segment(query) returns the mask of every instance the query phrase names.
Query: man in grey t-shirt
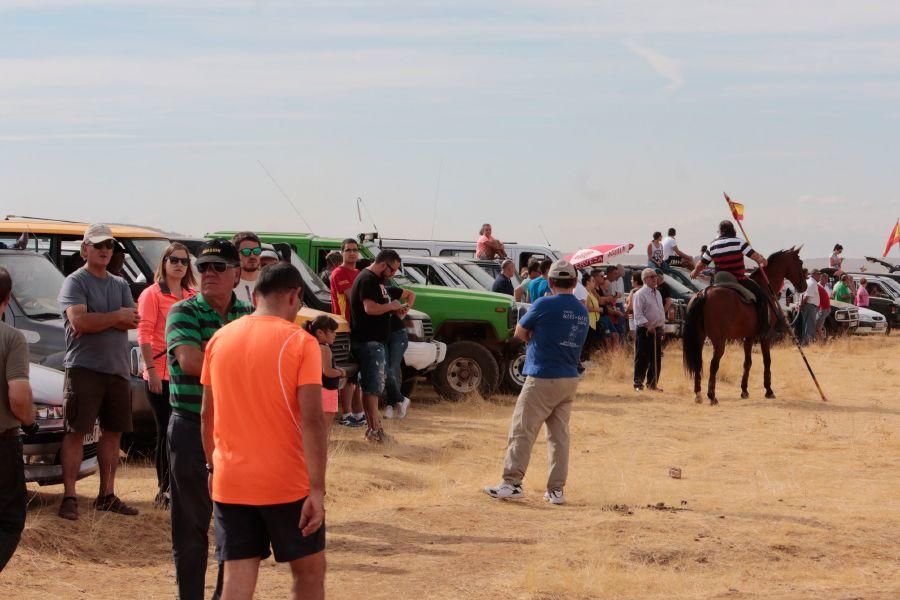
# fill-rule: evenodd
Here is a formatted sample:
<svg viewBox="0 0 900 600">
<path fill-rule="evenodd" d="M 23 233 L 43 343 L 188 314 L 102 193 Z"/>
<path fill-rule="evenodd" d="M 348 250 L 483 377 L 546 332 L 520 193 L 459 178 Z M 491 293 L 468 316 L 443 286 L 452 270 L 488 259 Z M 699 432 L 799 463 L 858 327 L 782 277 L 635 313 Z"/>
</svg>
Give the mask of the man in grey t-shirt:
<svg viewBox="0 0 900 600">
<path fill-rule="evenodd" d="M 135 516 L 138 511 L 122 502 L 113 492 L 121 435 L 132 429 L 129 371 L 129 344 L 127 331 L 137 327 L 138 315 L 127 282 L 107 271 L 116 243 L 108 226 L 94 223 L 86 231 L 80 248 L 86 264 L 66 278 L 59 295 L 66 330 L 65 381 L 65 417 L 67 432 L 63 440 L 61 453 L 64 485 L 64 497 L 58 513 L 61 518 L 77 520 L 78 512 L 75 483 L 83 455 L 83 436 L 92 432 L 98 416 L 102 433 L 98 446 L 98 460 L 100 468 L 100 487 L 94 509 Z"/>
</svg>

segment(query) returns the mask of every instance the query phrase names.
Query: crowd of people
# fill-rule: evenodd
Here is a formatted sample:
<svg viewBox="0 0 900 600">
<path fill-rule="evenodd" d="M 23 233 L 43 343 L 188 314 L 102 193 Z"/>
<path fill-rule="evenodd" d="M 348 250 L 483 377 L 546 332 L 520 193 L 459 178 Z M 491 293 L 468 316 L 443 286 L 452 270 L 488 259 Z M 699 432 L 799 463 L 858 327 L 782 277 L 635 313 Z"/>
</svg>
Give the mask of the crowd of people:
<svg viewBox="0 0 900 600">
<path fill-rule="evenodd" d="M 295 598 L 323 598 L 325 565 L 324 496 L 329 432 L 335 421 L 346 427 L 365 427 L 365 439 L 378 445 L 388 440 L 381 419 L 405 418 L 411 403 L 402 393 L 400 365 L 408 342 L 403 320 L 415 301 L 415 293 L 390 285 L 402 262 L 395 250 L 381 250 L 371 261 L 362 261 L 357 239 L 344 239 L 338 256 L 330 256 L 327 274 L 333 314 L 347 320 L 358 373 L 352 374 L 337 366 L 331 347 L 340 326 L 337 319 L 323 314 L 300 326 L 295 322 L 304 298 L 300 272 L 251 231 L 204 242 L 195 255 L 196 279 L 187 246 L 173 242 L 164 251 L 153 282 L 134 303 L 128 283 L 110 271 L 116 242 L 109 227 L 98 223 L 87 228 L 80 247 L 84 265 L 67 276 L 59 295 L 65 326 L 65 433 L 61 453 L 65 491 L 57 515 L 73 521 L 81 516 L 75 487 L 85 439 L 99 420 L 99 488 L 92 509 L 134 517 L 139 511 L 118 497 L 114 487 L 122 434 L 132 430 L 128 331 L 136 328 L 150 402 L 157 426 L 155 507 L 170 511 L 172 550 L 178 596 L 183 600 L 204 598 L 210 523 L 214 521 L 218 573 L 214 597 L 251 598 L 260 561 L 273 553 L 276 561 L 290 563 Z M 744 270 L 745 255 L 765 267 L 765 259 L 735 235 L 733 224 L 723 221 L 718 236 L 696 261 L 678 248 L 673 228 L 664 240 L 658 231 L 647 248 L 648 268 L 633 272 L 631 290 L 626 297 L 622 266 L 608 265 L 581 273 L 566 260 L 530 260 L 514 286 L 515 266 L 489 224 L 482 226 L 476 252 L 479 258 L 502 261 L 493 289 L 532 305 L 516 326 L 515 335 L 527 345 L 524 384 L 512 416 L 501 482 L 484 490 L 491 498 L 516 499 L 524 496 L 522 485 L 537 432 L 546 424 L 550 451 L 545 501 L 563 505 L 569 453 L 569 420 L 579 378 L 593 352 L 625 345 L 631 320 L 634 333 L 634 389 L 659 391 L 664 326 L 671 299 L 662 290 L 664 269 L 692 264 L 694 276 L 713 266 L 753 290 Z M 0 570 L 13 553 L 25 520 L 25 492 L 20 431 L 35 427 L 23 334 L 0 322 L 0 480 L 6 492 L 0 500 Z M 857 290 L 848 275 L 826 293 L 826 279 L 813 270 L 800 303 L 805 342 L 813 338 L 831 298 L 866 304 L 865 279 Z M 0 267 L 0 313 L 9 301 L 12 285 L 9 274 Z M 840 246 L 831 260 L 840 268 Z"/>
</svg>

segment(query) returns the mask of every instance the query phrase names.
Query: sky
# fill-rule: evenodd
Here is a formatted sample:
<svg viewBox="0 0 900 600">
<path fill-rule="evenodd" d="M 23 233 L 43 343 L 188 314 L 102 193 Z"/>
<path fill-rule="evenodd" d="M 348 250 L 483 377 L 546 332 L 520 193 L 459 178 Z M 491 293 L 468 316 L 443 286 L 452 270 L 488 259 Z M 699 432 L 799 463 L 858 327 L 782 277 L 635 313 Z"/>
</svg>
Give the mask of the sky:
<svg viewBox="0 0 900 600">
<path fill-rule="evenodd" d="M 503 240 L 552 245 L 566 251 L 598 243 L 631 242 L 644 249 L 653 231 L 676 227 L 681 248 L 693 253 L 715 236 L 716 223 L 729 216 L 721 193 L 745 204 L 747 234 L 762 254 L 803 243 L 805 257 L 825 257 L 839 241 L 847 256 L 880 255 L 900 208 L 900 3 L 889 1 L 606 2 L 601 0 L 318 0 L 0 0 L 0 213 L 139 224 L 195 235 L 219 229 L 307 231 L 342 237 L 377 228 L 384 237 L 474 239 L 483 221 Z M 356 198 L 366 205 L 360 222 Z"/>
</svg>

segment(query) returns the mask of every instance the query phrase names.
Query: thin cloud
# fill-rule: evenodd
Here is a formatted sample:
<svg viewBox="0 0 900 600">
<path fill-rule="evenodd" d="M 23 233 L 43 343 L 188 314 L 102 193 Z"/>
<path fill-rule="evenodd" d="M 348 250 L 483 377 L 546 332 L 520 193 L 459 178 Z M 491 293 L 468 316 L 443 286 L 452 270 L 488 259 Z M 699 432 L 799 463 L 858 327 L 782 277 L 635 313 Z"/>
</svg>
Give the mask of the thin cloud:
<svg viewBox="0 0 900 600">
<path fill-rule="evenodd" d="M 684 86 L 684 79 L 679 62 L 672 58 L 659 53 L 654 50 L 629 40 L 625 42 L 626 48 L 634 54 L 643 60 L 660 76 L 669 81 L 669 84 L 664 88 L 670 92 L 675 92 Z"/>
<path fill-rule="evenodd" d="M 0 142 L 35 142 L 58 141 L 68 141 L 113 140 L 132 139 L 133 135 L 115 133 L 99 132 L 93 133 L 61 133 L 13 134 L 0 134 Z"/>
</svg>

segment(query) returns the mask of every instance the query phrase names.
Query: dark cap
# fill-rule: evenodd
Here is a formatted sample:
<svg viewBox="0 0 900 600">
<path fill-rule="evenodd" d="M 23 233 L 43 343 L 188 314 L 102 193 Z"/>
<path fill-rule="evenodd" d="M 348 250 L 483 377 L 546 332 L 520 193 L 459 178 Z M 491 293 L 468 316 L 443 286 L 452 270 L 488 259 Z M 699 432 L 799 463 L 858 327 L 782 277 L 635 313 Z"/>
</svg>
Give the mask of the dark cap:
<svg viewBox="0 0 900 600">
<path fill-rule="evenodd" d="M 229 241 L 217 238 L 207 241 L 201 246 L 197 256 L 196 265 L 215 262 L 224 263 L 230 266 L 235 267 L 240 264 L 238 253 L 234 245 Z"/>
</svg>

